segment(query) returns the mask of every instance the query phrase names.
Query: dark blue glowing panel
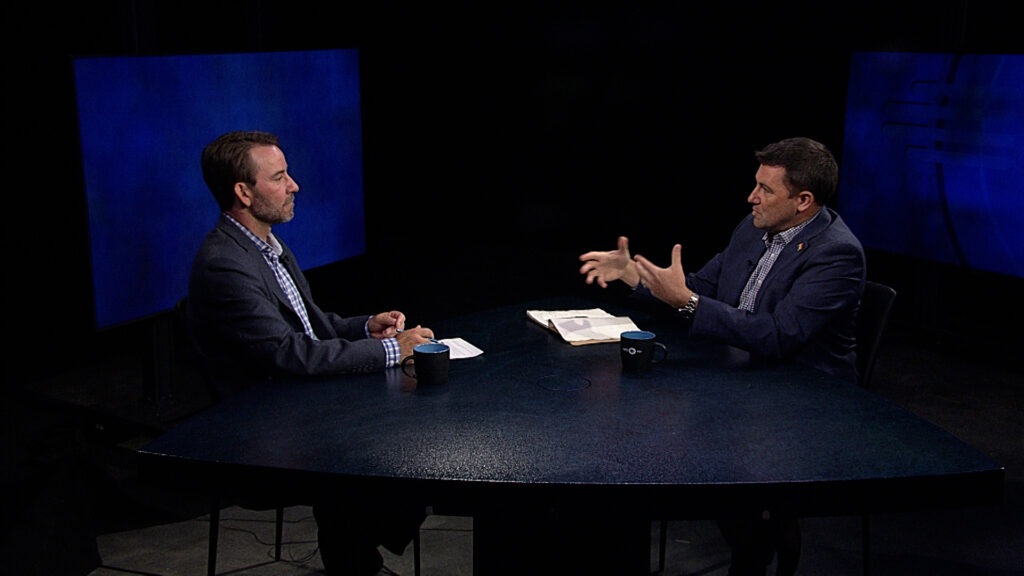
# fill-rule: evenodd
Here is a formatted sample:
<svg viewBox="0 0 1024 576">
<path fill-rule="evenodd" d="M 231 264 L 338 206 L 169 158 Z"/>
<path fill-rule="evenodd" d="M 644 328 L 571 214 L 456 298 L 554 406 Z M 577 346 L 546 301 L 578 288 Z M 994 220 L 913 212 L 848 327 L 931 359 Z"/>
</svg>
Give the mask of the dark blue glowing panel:
<svg viewBox="0 0 1024 576">
<path fill-rule="evenodd" d="M 294 221 L 275 227 L 274 232 L 292 247 L 304 269 L 313 268 L 365 252 L 361 103 L 358 54 L 354 49 L 269 53 L 91 58 L 76 58 L 74 66 L 91 251 L 96 320 L 101 328 L 169 310 L 187 292 L 187 279 L 193 256 L 218 216 L 218 208 L 202 179 L 199 156 L 204 146 L 224 132 L 236 130 L 264 130 L 278 135 L 292 175 L 299 184 Z"/>
<path fill-rule="evenodd" d="M 931 53 L 854 53 L 851 61 L 841 174 L 840 211 L 866 247 L 940 262 L 1024 278 L 1024 55 L 937 54 Z"/>
</svg>

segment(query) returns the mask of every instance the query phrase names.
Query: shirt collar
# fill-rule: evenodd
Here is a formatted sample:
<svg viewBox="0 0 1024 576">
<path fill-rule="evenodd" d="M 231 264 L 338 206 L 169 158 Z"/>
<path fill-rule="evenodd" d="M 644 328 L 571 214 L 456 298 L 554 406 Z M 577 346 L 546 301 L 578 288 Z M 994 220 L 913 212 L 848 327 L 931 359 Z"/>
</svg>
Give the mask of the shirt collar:
<svg viewBox="0 0 1024 576">
<path fill-rule="evenodd" d="M 811 218 L 800 224 L 778 233 L 773 234 L 765 233 L 762 238 L 763 242 L 768 246 L 773 243 L 778 243 L 785 246 L 803 230 L 807 226 L 821 214 L 821 209 L 811 217 Z"/>
<path fill-rule="evenodd" d="M 221 216 L 235 226 L 247 236 L 256 246 L 262 253 L 279 257 L 283 252 L 283 247 L 272 233 L 268 234 L 268 241 L 263 240 L 234 218 L 229 213 L 224 212 Z"/>
</svg>

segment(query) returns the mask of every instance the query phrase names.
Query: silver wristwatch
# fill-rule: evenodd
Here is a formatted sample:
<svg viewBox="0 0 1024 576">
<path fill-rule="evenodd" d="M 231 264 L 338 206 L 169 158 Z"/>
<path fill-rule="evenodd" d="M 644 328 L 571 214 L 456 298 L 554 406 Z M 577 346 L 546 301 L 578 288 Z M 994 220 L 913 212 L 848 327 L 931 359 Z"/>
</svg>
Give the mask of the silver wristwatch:
<svg viewBox="0 0 1024 576">
<path fill-rule="evenodd" d="M 678 312 L 683 319 L 688 320 L 692 320 L 699 302 L 699 297 L 697 293 L 693 292 L 687 303 L 682 308 L 678 308 Z"/>
</svg>

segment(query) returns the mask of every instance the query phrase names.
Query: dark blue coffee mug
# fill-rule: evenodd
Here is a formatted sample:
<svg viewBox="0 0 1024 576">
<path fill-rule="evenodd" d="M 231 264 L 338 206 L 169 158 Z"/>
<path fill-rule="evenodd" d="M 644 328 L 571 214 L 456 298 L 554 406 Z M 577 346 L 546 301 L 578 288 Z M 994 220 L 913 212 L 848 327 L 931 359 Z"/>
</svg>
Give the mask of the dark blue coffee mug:
<svg viewBox="0 0 1024 576">
<path fill-rule="evenodd" d="M 401 368 L 404 374 L 417 380 L 419 384 L 426 386 L 442 385 L 447 383 L 450 359 L 450 347 L 441 343 L 426 343 L 415 346 L 413 350 L 413 355 L 406 357 L 401 363 Z M 412 373 L 407 369 L 411 366 L 414 368 Z"/>
<path fill-rule="evenodd" d="M 643 372 L 651 369 L 652 365 L 661 361 L 667 357 L 667 349 L 665 345 L 656 341 L 656 336 L 652 331 L 624 331 L 620 336 L 620 346 L 623 369 L 632 372 Z"/>
</svg>

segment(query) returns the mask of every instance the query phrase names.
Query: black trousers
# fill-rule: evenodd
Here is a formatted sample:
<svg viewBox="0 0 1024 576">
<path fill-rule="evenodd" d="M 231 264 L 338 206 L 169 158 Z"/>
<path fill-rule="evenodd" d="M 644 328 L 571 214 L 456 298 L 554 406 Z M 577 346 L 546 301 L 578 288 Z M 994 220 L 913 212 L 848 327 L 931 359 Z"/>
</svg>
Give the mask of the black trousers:
<svg viewBox="0 0 1024 576">
<path fill-rule="evenodd" d="M 361 499 L 357 497 L 333 497 L 320 499 L 313 506 L 313 513 L 317 523 L 319 551 L 327 576 L 371 576 L 379 571 L 382 565 L 382 558 L 377 548 L 382 546 L 396 555 L 401 555 L 413 538 L 425 518 L 425 507 L 409 501 L 376 502 L 371 499 Z"/>
<path fill-rule="evenodd" d="M 773 515 L 767 518 L 734 518 L 722 519 L 718 522 L 721 533 L 732 550 L 732 556 L 729 576 L 765 576 L 767 567 L 776 555 L 778 558 L 776 572 L 777 576 L 792 576 L 796 571 L 802 547 L 802 540 L 798 522 L 795 517 L 783 515 Z"/>
<path fill-rule="evenodd" d="M 632 515 L 597 505 L 586 507 L 535 506 L 527 502 L 493 501 L 482 507 L 474 518 L 474 572 L 494 576 L 563 576 L 567 574 L 613 574 L 617 576 L 648 576 L 650 572 L 651 523 L 649 518 Z"/>
</svg>

